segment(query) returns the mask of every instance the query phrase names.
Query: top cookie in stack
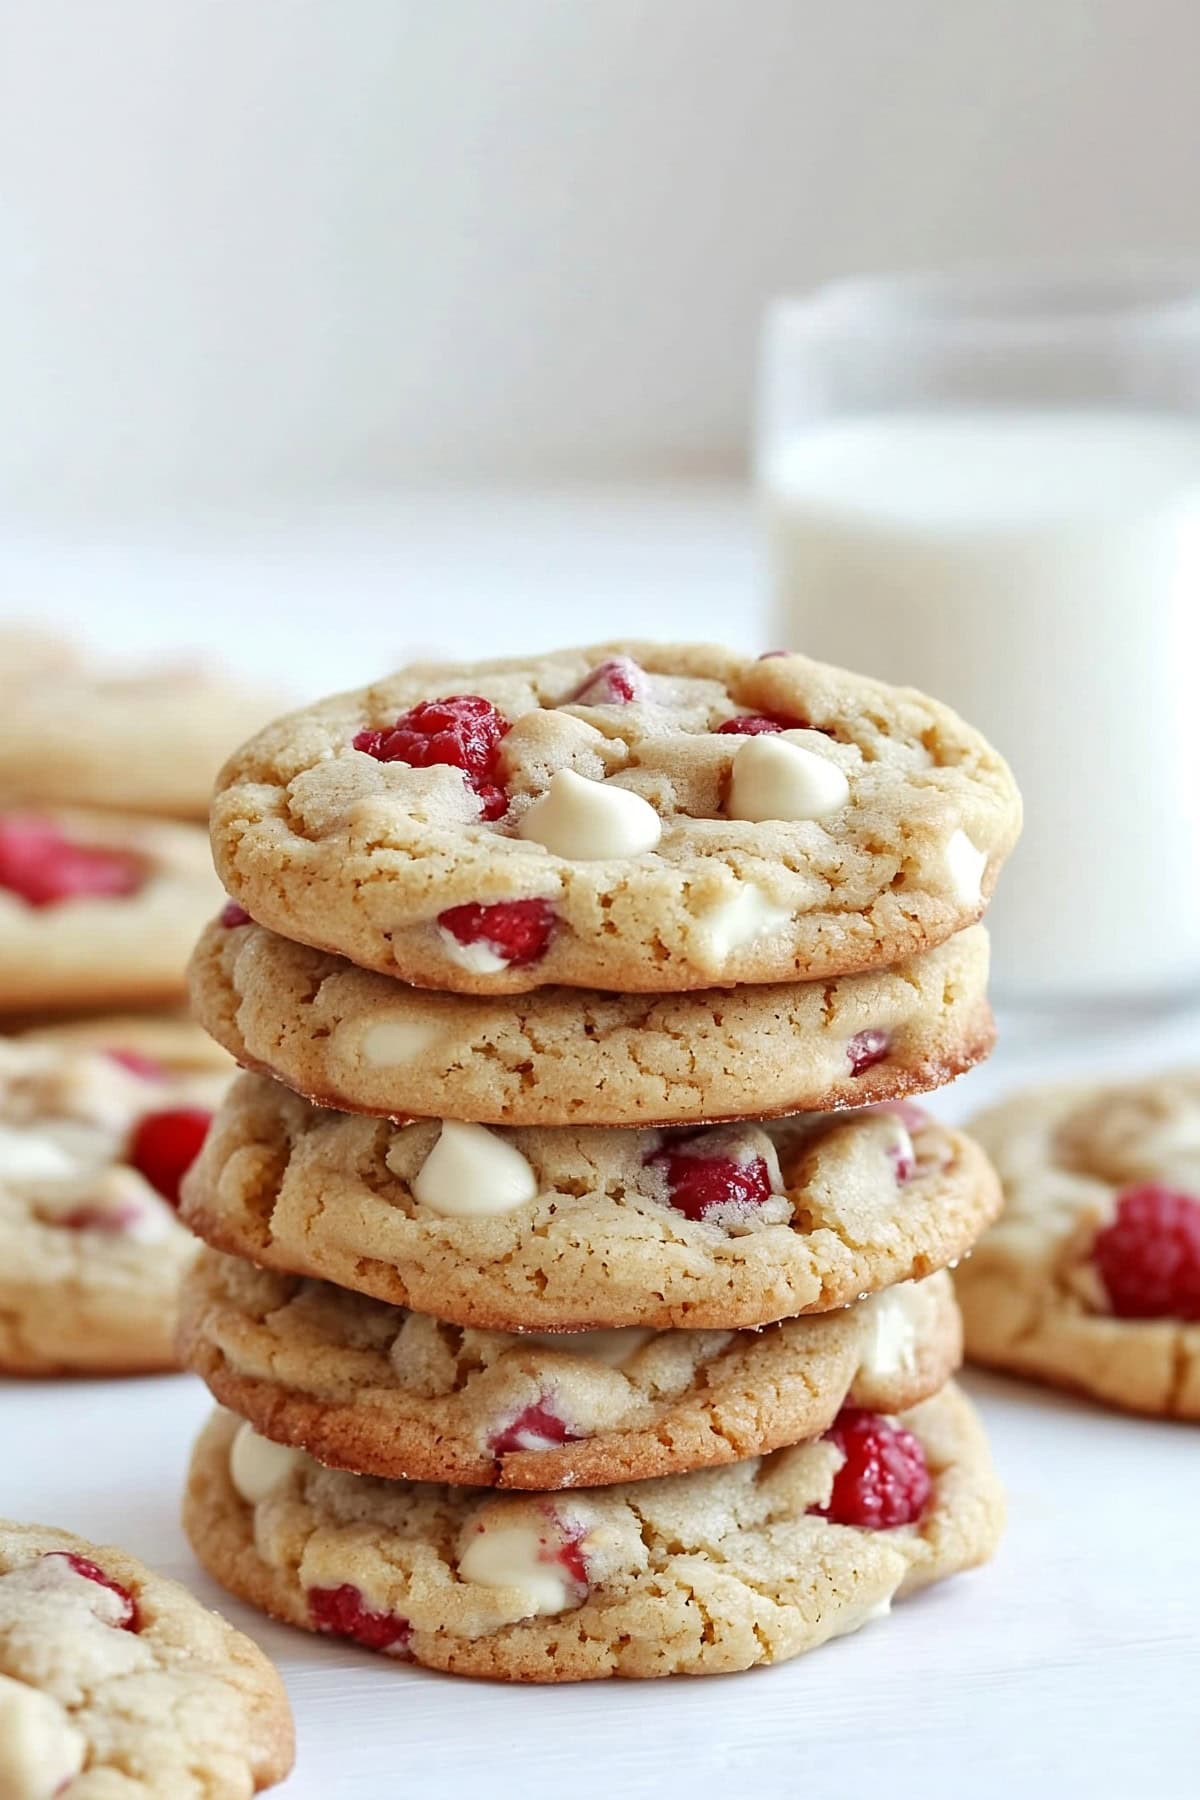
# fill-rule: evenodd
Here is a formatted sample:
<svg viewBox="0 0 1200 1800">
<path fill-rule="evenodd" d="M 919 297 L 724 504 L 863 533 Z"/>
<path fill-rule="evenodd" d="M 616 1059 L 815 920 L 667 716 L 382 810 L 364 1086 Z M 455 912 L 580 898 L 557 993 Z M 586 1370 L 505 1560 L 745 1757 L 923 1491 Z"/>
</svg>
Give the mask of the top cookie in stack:
<svg viewBox="0 0 1200 1800">
<path fill-rule="evenodd" d="M 940 1268 L 966 1252 L 999 1205 L 995 1178 L 975 1147 L 907 1103 L 987 1054 L 992 1035 L 981 912 L 1019 827 L 1019 800 L 1006 766 L 979 736 L 937 703 L 786 654 L 752 661 L 714 648 L 631 644 L 470 666 L 424 666 L 272 724 L 225 765 L 211 815 L 215 861 L 232 898 L 192 960 L 193 995 L 203 1024 L 246 1066 L 185 1186 L 184 1217 L 211 1245 L 185 1295 L 184 1354 L 247 1425 L 219 1422 L 198 1446 L 186 1515 L 194 1544 L 217 1577 L 280 1616 L 443 1667 L 522 1678 L 734 1668 L 791 1654 L 862 1621 L 895 1592 L 980 1559 L 994 1540 L 998 1506 L 984 1446 L 947 1378 L 958 1358 L 958 1324 Z M 721 1576 L 706 1606 L 681 1599 L 716 1531 L 747 1577 Z M 541 1489 L 539 1501 L 481 1501 L 468 1484 Z M 628 1518 L 661 1516 L 665 1535 L 625 1537 Z M 579 1652 L 554 1621 L 577 1608 Z M 751 1626 L 773 1589 L 771 1626 Z"/>
</svg>

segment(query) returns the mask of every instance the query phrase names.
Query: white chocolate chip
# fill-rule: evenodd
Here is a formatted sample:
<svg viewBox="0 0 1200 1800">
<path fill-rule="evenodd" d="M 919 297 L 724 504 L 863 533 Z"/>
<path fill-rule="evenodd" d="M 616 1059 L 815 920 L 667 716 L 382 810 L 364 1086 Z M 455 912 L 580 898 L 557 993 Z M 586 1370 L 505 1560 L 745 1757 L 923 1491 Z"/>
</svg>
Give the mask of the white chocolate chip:
<svg viewBox="0 0 1200 1800">
<path fill-rule="evenodd" d="M 414 1020 L 410 1021 L 379 1021 L 369 1027 L 362 1037 L 360 1047 L 363 1060 L 374 1067 L 388 1067 L 409 1063 L 430 1047 L 440 1034 L 440 1028 L 435 1024 L 427 1021 Z"/>
<path fill-rule="evenodd" d="M 508 967 L 507 959 L 482 940 L 466 944 L 462 943 L 446 927 L 438 926 L 438 933 L 447 957 L 459 967 L 477 974 L 491 974 L 500 972 Z"/>
<path fill-rule="evenodd" d="M 626 1365 L 655 1333 L 651 1328 L 624 1327 L 577 1332 L 524 1332 L 519 1335 L 519 1345 L 534 1344 L 568 1356 L 586 1358 L 619 1369 Z"/>
<path fill-rule="evenodd" d="M 699 916 L 697 922 L 703 933 L 706 949 L 714 964 L 720 965 L 732 951 L 780 930 L 792 917 L 791 910 L 774 905 L 761 888 L 752 881 L 737 882 L 732 892 Z"/>
<path fill-rule="evenodd" d="M 51 1180 L 77 1173 L 78 1165 L 66 1148 L 36 1128 L 22 1129 L 0 1125 L 0 1176 L 6 1180 Z"/>
<path fill-rule="evenodd" d="M 863 1354 L 861 1366 L 865 1372 L 881 1377 L 911 1371 L 915 1363 L 919 1317 L 924 1311 L 923 1300 L 910 1281 L 876 1294 L 860 1304 L 869 1311 L 869 1339 Z"/>
<path fill-rule="evenodd" d="M 548 789 L 530 806 L 518 825 L 518 837 L 539 843 L 554 854 L 576 861 L 635 856 L 656 849 L 663 831 L 658 813 L 646 800 L 629 789 L 608 782 L 584 779 L 572 770 L 560 769 L 552 776 Z"/>
<path fill-rule="evenodd" d="M 247 1423 L 243 1422 L 234 1437 L 230 1452 L 230 1478 L 238 1494 L 252 1506 L 266 1499 L 282 1485 L 295 1467 L 304 1459 L 304 1453 L 296 1448 L 275 1443 L 259 1434 Z"/>
<path fill-rule="evenodd" d="M 412 1183 L 412 1193 L 420 1204 L 446 1217 L 479 1217 L 505 1213 L 537 1197 L 538 1183 L 531 1165 L 512 1144 L 481 1125 L 456 1121 L 444 1121 L 438 1139 Z"/>
<path fill-rule="evenodd" d="M 129 1619 L 128 1601 L 112 1588 L 81 1573 L 72 1565 L 66 1552 L 50 1552 L 10 1571 L 2 1577 L 7 1592 L 18 1592 L 49 1599 L 53 1606 L 65 1605 L 89 1613 L 106 1626 L 123 1627 Z"/>
<path fill-rule="evenodd" d="M 987 851 L 977 849 L 964 831 L 958 828 L 948 840 L 945 850 L 945 862 L 954 896 L 962 905 L 977 905 L 982 893 L 982 879 L 988 860 Z"/>
<path fill-rule="evenodd" d="M 729 817 L 753 822 L 815 820 L 827 817 L 846 803 L 850 790 L 846 776 L 834 762 L 791 739 L 793 734 L 749 736 L 734 756 L 725 811 Z"/>
<path fill-rule="evenodd" d="M 489 1588 L 511 1588 L 520 1595 L 524 1617 L 559 1614 L 577 1601 L 576 1589 L 564 1565 L 545 1553 L 549 1540 L 532 1524 L 521 1523 L 482 1528 L 470 1541 L 458 1564 L 461 1578 Z"/>
<path fill-rule="evenodd" d="M 86 1754 L 85 1738 L 73 1725 L 64 1707 L 52 1695 L 4 1675 L 0 1675 L 0 1794 L 7 1800 L 52 1800 L 82 1770 Z"/>
</svg>

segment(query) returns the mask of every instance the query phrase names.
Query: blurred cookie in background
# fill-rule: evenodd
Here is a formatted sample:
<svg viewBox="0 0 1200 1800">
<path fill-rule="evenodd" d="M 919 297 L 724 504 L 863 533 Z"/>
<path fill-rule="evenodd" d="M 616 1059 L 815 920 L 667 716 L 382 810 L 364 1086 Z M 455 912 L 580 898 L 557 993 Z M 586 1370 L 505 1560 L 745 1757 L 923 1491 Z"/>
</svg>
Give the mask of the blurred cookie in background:
<svg viewBox="0 0 1200 1800">
<path fill-rule="evenodd" d="M 113 1018 L 0 1041 L 0 1371 L 22 1374 L 150 1372 L 175 1366 L 173 1343 L 180 1278 L 196 1253 L 195 1243 L 176 1217 L 179 1183 L 202 1145 L 213 1110 L 234 1066 L 186 1020 Z"/>
<path fill-rule="evenodd" d="M 185 997 L 185 967 L 191 946 L 221 896 L 212 870 L 206 834 L 200 827 L 103 811 L 22 809 L 0 812 L 0 1015 L 177 1004 Z"/>
<path fill-rule="evenodd" d="M 279 696 L 256 692 L 217 671 L 191 666 L 167 666 L 130 674 L 109 671 L 77 652 L 68 642 L 15 626 L 0 633 L 0 805 L 84 805 L 183 819 L 206 819 L 213 782 L 226 756 L 281 709 Z"/>
</svg>

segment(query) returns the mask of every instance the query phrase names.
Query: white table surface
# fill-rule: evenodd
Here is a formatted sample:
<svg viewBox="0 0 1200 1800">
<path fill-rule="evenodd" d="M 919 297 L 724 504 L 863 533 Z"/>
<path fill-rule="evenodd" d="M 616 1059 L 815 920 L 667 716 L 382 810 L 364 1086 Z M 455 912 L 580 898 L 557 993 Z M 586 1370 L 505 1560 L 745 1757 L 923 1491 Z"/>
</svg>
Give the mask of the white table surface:
<svg viewBox="0 0 1200 1800">
<path fill-rule="evenodd" d="M 623 1800 L 643 1796 L 885 1795 L 887 1800 L 1008 1800 L 1014 1795 L 1182 1800 L 1200 1795 L 1200 1554 L 1196 1524 L 1200 1444 L 1195 1430 L 1128 1419 L 1016 1382 L 970 1375 L 1010 1497 L 1010 1525 L 995 1564 L 902 1605 L 891 1617 L 794 1664 L 734 1678 L 518 1690 L 440 1677 L 270 1624 L 224 1597 L 195 1567 L 176 1520 L 188 1444 L 208 1405 L 200 1383 L 184 1376 L 115 1383 L 0 1384 L 0 1510 L 123 1544 L 224 1610 L 279 1661 L 297 1712 L 299 1755 L 286 1800 L 523 1796 L 522 1800 Z M 205 521 L 101 534 L 9 528 L 0 545 L 0 611 L 75 624 L 119 654 L 197 645 L 304 693 L 363 678 L 414 646 L 480 652 L 636 630 L 761 643 L 752 534 L 740 495 L 717 490 L 641 496 L 424 497 L 245 522 Z M 1025 1082 L 1082 1070 L 1149 1069 L 1200 1056 L 1200 1011 L 1138 1016 L 1124 1009 L 1092 1017 L 1005 1017 L 997 1056 L 934 1103 L 950 1119 Z"/>
</svg>

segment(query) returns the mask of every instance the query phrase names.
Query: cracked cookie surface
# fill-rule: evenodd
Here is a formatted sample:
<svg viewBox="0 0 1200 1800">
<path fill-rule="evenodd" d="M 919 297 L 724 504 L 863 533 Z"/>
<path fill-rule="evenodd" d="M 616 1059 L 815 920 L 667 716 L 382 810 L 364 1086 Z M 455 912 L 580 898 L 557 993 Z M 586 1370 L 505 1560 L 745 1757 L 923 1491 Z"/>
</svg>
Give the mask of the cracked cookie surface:
<svg viewBox="0 0 1200 1800">
<path fill-rule="evenodd" d="M 270 725 L 228 761 L 219 779 L 212 812 L 213 855 L 230 894 L 260 923 L 288 937 L 422 986 L 488 994 L 559 984 L 633 992 L 817 979 L 889 966 L 977 921 L 1020 828 L 1020 800 L 1007 767 L 984 739 L 937 702 L 789 654 L 755 660 L 711 647 L 632 643 L 480 664 L 416 665 L 367 689 L 335 697 Z"/>
<path fill-rule="evenodd" d="M 438 1116 L 509 1125 L 616 1125 L 699 1122 L 855 1106 L 926 1092 L 954 1078 L 988 1053 L 995 1033 L 987 1000 L 988 944 L 984 927 L 975 927 L 891 970 L 804 984 L 696 991 L 679 996 L 619 995 L 560 988 L 501 998 L 430 993 L 290 941 L 249 922 L 217 922 L 204 933 L 191 963 L 192 1004 L 201 1023 L 242 1065 L 273 1076 L 317 1104 L 390 1116 Z"/>
<path fill-rule="evenodd" d="M 888 1531 L 836 1524 L 810 1510 L 827 1504 L 843 1454 L 829 1438 L 716 1470 L 552 1497 L 483 1496 L 471 1489 L 377 1480 L 324 1469 L 299 1454 L 269 1471 L 253 1466 L 249 1502 L 236 1485 L 238 1420 L 220 1412 L 205 1430 L 195 1451 L 185 1506 L 185 1528 L 204 1567 L 239 1597 L 295 1626 L 339 1631 L 377 1649 L 443 1670 L 517 1681 L 554 1681 L 732 1671 L 794 1657 L 885 1612 L 893 1599 L 987 1559 L 1000 1533 L 1003 1505 L 980 1425 L 954 1386 L 901 1417 L 918 1440 L 933 1486 L 923 1517 Z"/>
<path fill-rule="evenodd" d="M 187 958 L 219 895 L 203 831 L 199 827 L 98 811 L 0 811 L 0 1013 L 17 1014 L 64 1009 L 173 1003 L 185 997 Z"/>
<path fill-rule="evenodd" d="M 1005 1197 L 1003 1213 L 956 1275 L 971 1359 L 1084 1393 L 1122 1409 L 1158 1416 L 1200 1420 L 1200 1071 L 1182 1071 L 1125 1083 L 1074 1083 L 1020 1094 L 982 1113 L 971 1125 L 1001 1178 Z M 1115 1237 L 1129 1208 L 1132 1232 Z M 1106 1269 L 1105 1245 L 1116 1253 Z"/>
<path fill-rule="evenodd" d="M 202 1605 L 182 1585 L 157 1575 L 122 1549 L 94 1545 L 66 1531 L 0 1520 L 0 1793 L 15 1800 L 242 1800 L 284 1778 L 293 1758 L 292 1722 L 286 1694 L 274 1668 L 252 1642 Z"/>
<path fill-rule="evenodd" d="M 206 1251 L 184 1281 L 181 1359 L 205 1379 L 216 1398 L 274 1441 L 299 1446 L 327 1465 L 383 1477 L 551 1490 L 635 1480 L 734 1461 L 821 1434 L 845 1404 L 891 1414 L 938 1392 L 959 1365 L 961 1332 L 948 1273 L 898 1286 L 847 1308 L 742 1332 L 622 1330 L 576 1334 L 509 1334 L 458 1327 L 322 1283 L 260 1269 L 237 1259 Z"/>
<path fill-rule="evenodd" d="M 598 1128 L 505 1130 L 427 1120 L 407 1125 L 320 1110 L 263 1078 L 243 1074 L 234 1085 L 184 1186 L 183 1218 L 209 1244 L 262 1265 L 319 1278 L 455 1322 L 508 1330 L 652 1325 L 730 1329 L 836 1307 L 900 1280 L 923 1276 L 964 1254 L 999 1207 L 999 1190 L 987 1161 L 969 1139 L 939 1126 L 909 1105 L 679 1133 Z"/>
<path fill-rule="evenodd" d="M 194 1027 L 184 1023 L 113 1019 L 0 1041 L 0 1370 L 21 1374 L 152 1371 L 176 1366 L 173 1343 L 179 1280 L 195 1254 L 195 1243 L 176 1217 L 172 1189 L 181 1156 L 192 1151 L 232 1072 L 226 1058 Z"/>
</svg>

